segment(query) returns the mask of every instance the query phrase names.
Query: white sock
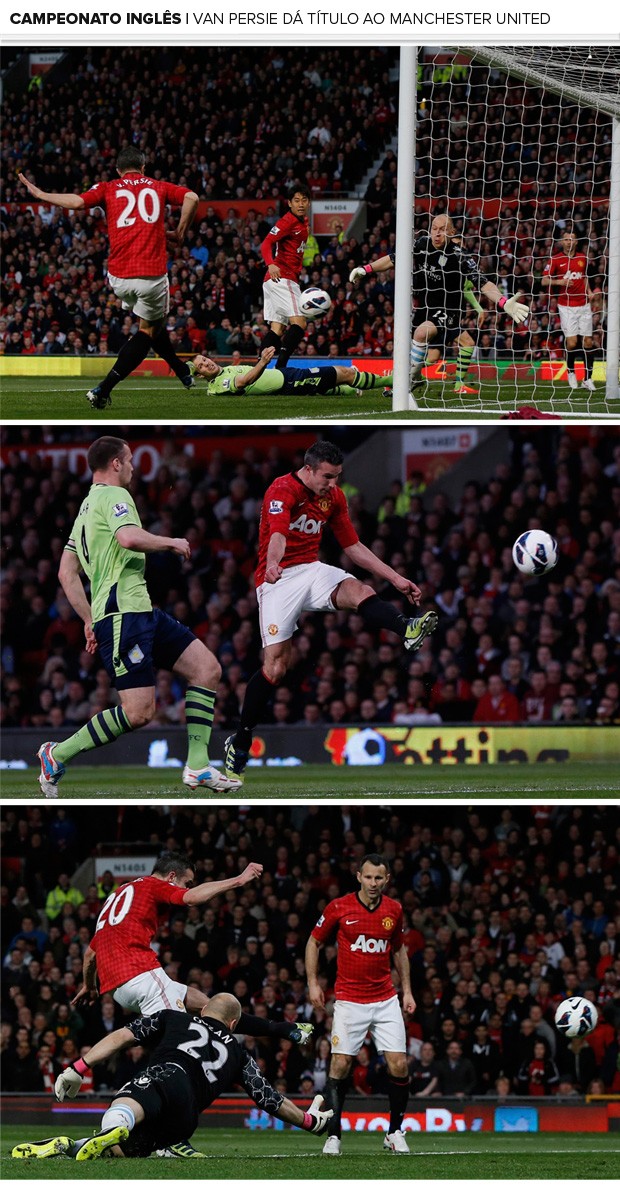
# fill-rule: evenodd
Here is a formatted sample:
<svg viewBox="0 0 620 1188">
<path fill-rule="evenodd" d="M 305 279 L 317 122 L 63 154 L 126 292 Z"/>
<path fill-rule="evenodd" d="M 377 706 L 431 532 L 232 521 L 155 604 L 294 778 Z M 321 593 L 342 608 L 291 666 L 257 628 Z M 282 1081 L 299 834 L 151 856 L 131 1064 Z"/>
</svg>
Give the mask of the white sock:
<svg viewBox="0 0 620 1188">
<path fill-rule="evenodd" d="M 101 1123 L 101 1131 L 109 1130 L 121 1126 L 125 1127 L 130 1131 L 134 1128 L 136 1121 L 135 1116 L 131 1108 L 127 1104 L 119 1105 L 112 1104 L 103 1117 Z"/>
<path fill-rule="evenodd" d="M 419 343 L 413 340 L 411 344 L 410 358 L 411 366 L 411 372 L 412 376 L 417 377 L 421 373 L 427 353 L 427 343 Z"/>
</svg>

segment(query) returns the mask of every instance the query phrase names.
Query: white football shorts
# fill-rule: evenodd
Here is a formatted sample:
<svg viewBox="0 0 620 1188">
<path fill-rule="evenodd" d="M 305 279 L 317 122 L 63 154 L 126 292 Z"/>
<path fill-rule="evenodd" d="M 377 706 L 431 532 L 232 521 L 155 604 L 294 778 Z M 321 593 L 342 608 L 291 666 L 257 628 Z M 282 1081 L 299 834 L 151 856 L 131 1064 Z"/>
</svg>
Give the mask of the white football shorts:
<svg viewBox="0 0 620 1188">
<path fill-rule="evenodd" d="M 118 278 L 108 273 L 109 282 L 116 296 L 122 300 L 123 308 L 130 310 L 137 316 L 149 322 L 156 322 L 166 317 L 169 310 L 170 297 L 168 276 L 128 278 Z"/>
<path fill-rule="evenodd" d="M 303 317 L 300 309 L 301 291 L 298 283 L 291 280 L 281 278 L 278 282 L 268 279 L 263 284 L 264 306 L 263 310 L 264 318 L 267 323 L 275 322 L 285 324 L 293 317 Z"/>
<path fill-rule="evenodd" d="M 590 303 L 578 306 L 567 306 L 559 305 L 558 308 L 562 332 L 564 337 L 591 336 L 593 327 L 592 311 Z"/>
<path fill-rule="evenodd" d="M 188 987 L 172 980 L 163 969 L 153 969 L 136 976 L 114 990 L 113 998 L 123 1008 L 144 1015 L 152 1015 L 163 1009 L 185 1011 L 185 998 Z"/>
<path fill-rule="evenodd" d="M 334 1005 L 331 1043 L 333 1052 L 354 1056 L 359 1052 L 369 1031 L 378 1051 L 400 1053 L 406 1052 L 406 1034 L 398 994 L 389 999 L 374 1003 L 364 1004 L 337 1000 Z"/>
<path fill-rule="evenodd" d="M 332 594 L 341 581 L 351 577 L 345 570 L 316 561 L 292 566 L 284 571 L 280 579 L 274 584 L 263 582 L 257 589 L 260 628 L 263 647 L 290 639 L 297 628 L 299 615 L 304 611 L 323 611 L 335 609 L 331 599 Z"/>
</svg>

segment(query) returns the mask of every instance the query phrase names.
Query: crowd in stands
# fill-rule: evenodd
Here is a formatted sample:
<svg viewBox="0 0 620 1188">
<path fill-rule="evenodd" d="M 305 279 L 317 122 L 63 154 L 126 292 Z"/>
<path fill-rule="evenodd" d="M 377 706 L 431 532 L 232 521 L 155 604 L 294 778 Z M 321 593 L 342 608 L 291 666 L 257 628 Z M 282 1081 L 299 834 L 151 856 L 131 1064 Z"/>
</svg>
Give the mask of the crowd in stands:
<svg viewBox="0 0 620 1188">
<path fill-rule="evenodd" d="M 396 124 L 397 50 L 327 48 L 300 59 L 297 50 L 281 47 L 259 58 L 250 49 L 186 48 L 180 63 L 171 49 L 73 49 L 39 89 L 7 96 L 3 146 L 2 239 L 4 258 L 0 304 L 0 354 L 117 354 L 133 327 L 105 280 L 107 245 L 104 220 L 94 212 L 71 214 L 54 207 L 31 213 L 15 174 L 24 168 L 44 190 L 80 192 L 113 174 L 114 157 L 122 144 L 137 144 L 147 152 L 147 173 L 192 186 L 206 206 L 170 265 L 172 303 L 168 325 L 178 352 L 254 357 L 263 335 L 261 242 L 282 209 L 282 198 L 291 181 L 307 181 L 314 196 L 358 194 L 366 200 L 367 226 L 363 235 L 345 238 L 342 233 L 312 243 L 304 259 L 303 284 L 317 284 L 329 291 L 334 304 L 328 317 L 310 325 L 297 354 L 324 356 L 390 356 L 393 346 L 393 273 L 385 273 L 352 290 L 349 271 L 395 248 L 397 158 L 391 146 Z M 540 286 L 541 273 L 568 221 L 572 222 L 588 255 L 594 302 L 595 346 L 602 349 L 608 252 L 607 223 L 612 125 L 608 117 L 477 66 L 450 81 L 433 82 L 430 62 L 419 95 L 416 190 L 419 201 L 417 228 L 426 227 L 429 215 L 449 208 L 466 247 L 479 257 L 483 272 L 506 292 L 522 291 L 532 306 L 532 317 L 520 327 L 489 309 L 480 335 L 479 358 L 513 355 L 524 361 L 563 356 L 556 297 Z M 504 197 L 500 218 L 481 202 Z M 462 317 L 471 331 L 477 324 L 470 306 Z M 210 202 L 225 201 L 227 215 L 216 213 Z M 257 210 L 234 206 L 251 201 L 264 204 Z"/>
<path fill-rule="evenodd" d="M 408 657 L 393 634 L 369 631 L 355 612 L 305 613 L 293 641 L 293 662 L 264 721 L 279 724 L 494 722 L 620 723 L 620 433 L 602 426 L 581 429 L 505 430 L 505 457 L 487 477 L 465 483 L 458 501 L 427 491 L 419 473 L 388 483 L 379 507 L 367 507 L 363 491 L 347 485 L 346 457 L 342 481 L 361 541 L 422 588 L 422 607 L 436 607 L 440 625 L 418 654 Z M 214 723 L 226 728 L 237 723 L 247 680 L 261 663 L 254 580 L 260 500 L 273 478 L 301 465 L 302 454 L 287 446 L 287 435 L 265 432 L 231 458 L 217 444 L 223 430 L 208 430 L 209 460 L 194 461 L 184 449 L 181 433 L 149 429 L 160 453 L 159 470 L 147 481 L 136 472 L 131 487 L 144 527 L 158 534 L 188 537 L 193 553 L 187 564 L 171 553 L 149 554 L 146 578 L 153 602 L 190 627 L 210 647 L 223 666 Z M 37 452 L 20 452 L 20 445 L 91 442 L 92 430 L 16 428 L 4 430 L 2 579 L 3 627 L 1 715 L 4 727 L 36 726 L 46 738 L 63 729 L 72 731 L 118 699 L 98 658 L 84 650 L 83 628 L 58 585 L 58 561 L 90 479 L 70 472 L 66 456 L 44 462 Z M 525 579 L 514 567 L 510 546 L 520 531 L 536 523 L 558 537 L 560 557 L 557 567 L 542 579 Z M 158 672 L 155 727 L 183 722 L 183 684 L 173 673 Z M 367 438 L 369 430 L 331 430 L 330 435 L 346 452 Z M 321 545 L 324 560 L 352 568 L 328 530 Z M 391 586 L 373 578 L 377 593 L 402 605 Z M 144 440 L 144 429 L 121 430 L 130 442 Z"/>
<path fill-rule="evenodd" d="M 2 828 L 3 882 L 2 1044 L 6 1090 L 49 1091 L 58 1072 L 125 1018 L 109 994 L 78 1010 L 69 1004 L 80 984 L 83 953 L 106 895 L 117 886 L 109 870 L 96 883 L 80 866 L 94 854 L 156 854 L 183 848 L 197 865 L 197 880 L 227 878 L 253 859 L 265 865 L 262 879 L 198 908 L 176 909 L 162 924 L 154 943 L 167 973 L 210 994 L 222 989 L 234 993 L 246 1008 L 273 1019 L 314 1021 L 316 1029 L 310 1049 L 294 1047 L 289 1041 L 244 1040 L 271 1078 L 287 1093 L 322 1091 L 328 1065 L 336 950 L 331 942 L 321 952 L 320 979 L 326 994 L 326 1010 L 314 1010 L 308 1000 L 304 964 L 306 940 L 326 901 L 357 889 L 355 872 L 363 853 L 378 851 L 391 863 L 392 881 L 388 891 L 402 901 L 416 1012 L 407 1021 L 412 1095 L 569 1095 L 620 1090 L 620 896 L 618 881 L 619 824 L 617 807 L 453 807 L 448 817 L 439 809 L 402 806 L 214 808 L 154 805 L 143 807 L 4 807 Z M 595 1001 L 601 1018 L 595 1032 L 570 1042 L 552 1027 L 556 1004 L 575 993 Z M 362 1096 L 385 1091 L 386 1071 L 382 1055 L 367 1041 L 355 1063 L 351 1089 Z M 86 1079 L 83 1092 L 117 1087 L 146 1064 L 146 1052 L 138 1046 Z"/>
</svg>

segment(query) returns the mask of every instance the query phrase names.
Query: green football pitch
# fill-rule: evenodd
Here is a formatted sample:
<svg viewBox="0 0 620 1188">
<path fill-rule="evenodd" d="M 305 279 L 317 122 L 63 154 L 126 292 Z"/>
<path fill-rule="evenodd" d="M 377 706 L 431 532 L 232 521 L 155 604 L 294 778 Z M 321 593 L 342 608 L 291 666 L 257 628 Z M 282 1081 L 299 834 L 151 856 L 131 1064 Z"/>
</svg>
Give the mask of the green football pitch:
<svg viewBox="0 0 620 1188">
<path fill-rule="evenodd" d="M 51 1130 L 41 1126 L 3 1127 L 1 1165 L 3 1179 L 35 1180 L 62 1179 L 144 1179 L 153 1178 L 203 1180 L 243 1179 L 249 1183 L 257 1179 L 284 1179 L 292 1182 L 333 1179 L 369 1183 L 399 1179 L 432 1180 L 521 1179 L 611 1180 L 617 1175 L 620 1152 L 620 1135 L 564 1133 L 503 1135 L 476 1133 L 442 1135 L 421 1133 L 407 1136 L 413 1156 L 399 1158 L 383 1151 L 381 1134 L 345 1134 L 341 1157 L 329 1159 L 321 1155 L 322 1139 L 292 1131 L 251 1133 L 237 1129 L 198 1129 L 193 1144 L 207 1155 L 203 1161 L 159 1158 L 135 1159 L 126 1165 L 112 1158 L 80 1164 L 64 1156 L 45 1160 L 13 1160 L 10 1155 L 13 1144 L 63 1133 L 75 1138 L 89 1132 L 83 1128 L 58 1129 L 56 1124 Z"/>
<path fill-rule="evenodd" d="M 499 416 L 524 404 L 534 404 L 539 410 L 573 418 L 599 415 L 609 411 L 605 402 L 603 385 L 595 394 L 578 391 L 568 400 L 565 385 L 555 386 L 550 383 L 502 383 L 500 409 L 495 387 L 490 385 L 483 389 L 483 402 L 475 409 L 470 396 L 468 406 L 452 393 L 450 385 L 432 384 L 418 397 L 419 411 L 393 414 L 390 402 L 378 388 L 357 398 L 338 396 L 221 396 L 207 398 L 200 381 L 189 394 L 176 380 L 141 377 L 122 383 L 113 393 L 111 406 L 104 410 L 93 411 L 84 399 L 90 381 L 73 377 L 4 377 L 0 380 L 3 420 L 36 420 L 44 423 L 60 419 L 99 422 L 108 420 L 181 421 L 275 421 L 280 424 L 299 419 L 337 421 L 359 419 L 383 420 L 474 419 Z"/>
<path fill-rule="evenodd" d="M 390 764 L 380 768 L 348 767 L 336 768 L 326 765 L 307 765 L 296 767 L 249 768 L 241 791 L 230 794 L 233 799 L 246 801 L 268 797 L 313 799 L 333 797 L 357 800 L 366 796 L 387 799 L 444 796 L 466 797 L 471 800 L 486 797 L 514 798 L 535 795 L 554 800 L 575 794 L 594 799 L 617 798 L 620 787 L 620 759 L 619 762 L 574 763 L 564 766 L 545 764 L 478 766 L 474 767 L 424 766 L 407 767 Z M 181 783 L 181 770 L 152 769 L 127 766 L 70 767 L 59 785 L 59 799 L 82 798 L 140 798 L 154 796 L 180 799 L 221 797 L 226 794 L 190 790 Z M 3 797 L 40 798 L 38 766 L 26 770 L 3 770 L 0 779 Z"/>
</svg>

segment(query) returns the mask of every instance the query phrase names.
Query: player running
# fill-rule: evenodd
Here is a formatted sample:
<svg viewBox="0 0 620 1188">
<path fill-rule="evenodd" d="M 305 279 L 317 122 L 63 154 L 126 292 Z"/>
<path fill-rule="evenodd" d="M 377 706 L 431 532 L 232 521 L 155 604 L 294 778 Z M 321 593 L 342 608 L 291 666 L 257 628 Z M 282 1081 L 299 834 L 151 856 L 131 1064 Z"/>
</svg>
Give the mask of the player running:
<svg viewBox="0 0 620 1188">
<path fill-rule="evenodd" d="M 188 681 L 185 703 L 188 749 L 182 780 L 190 788 L 229 792 L 241 784 L 210 766 L 208 750 L 214 716 L 215 690 L 222 671 L 218 660 L 187 627 L 159 609 L 153 609 L 144 577 L 146 552 L 171 551 L 189 561 L 191 553 L 188 540 L 154 535 L 142 528 L 134 500 L 127 489 L 133 474 L 132 451 L 124 439 L 107 436 L 94 441 L 87 454 L 94 482 L 78 513 L 60 562 L 59 581 L 70 604 L 83 621 L 88 653 L 98 650 L 105 668 L 118 692 L 121 705 L 100 712 L 62 743 L 44 742 L 38 752 L 41 763 L 40 787 L 47 797 L 58 796 L 57 786 L 69 762 L 78 754 L 103 746 L 151 721 L 156 711 L 154 665 L 169 668 Z M 80 578 L 83 570 L 90 584 L 90 602 Z"/>
<path fill-rule="evenodd" d="M 380 375 L 350 367 L 329 365 L 305 368 L 277 367 L 266 370 L 275 353 L 273 345 L 262 350 L 258 363 L 252 366 L 242 364 L 221 366 L 207 356 L 197 355 L 191 365 L 196 376 L 207 379 L 207 396 L 245 392 L 249 395 L 297 394 L 324 395 L 328 393 L 359 396 L 363 391 L 391 386 L 393 374 Z"/>
<path fill-rule="evenodd" d="M 55 1095 L 59 1101 L 77 1097 L 85 1071 L 138 1043 L 153 1050 L 147 1070 L 129 1081 L 117 1092 L 102 1119 L 101 1130 L 93 1136 L 74 1141 L 65 1136 L 15 1146 L 12 1151 L 12 1158 L 43 1158 L 66 1154 L 80 1162 L 99 1158 L 106 1153 L 128 1157 L 146 1157 L 163 1146 L 176 1149 L 187 1146 L 201 1115 L 221 1094 L 240 1084 L 259 1109 L 316 1135 L 323 1133 L 332 1111 L 323 1109 L 323 1099 L 318 1094 L 304 1111 L 280 1093 L 265 1078 L 256 1062 L 234 1037 L 235 1030 L 244 1026 L 239 1002 L 232 994 L 222 993 L 214 996 L 197 1017 L 167 1010 L 137 1019 L 103 1038 L 88 1051 L 88 1062 L 80 1059 L 61 1073 L 55 1082 Z M 202 1154 L 190 1147 L 195 1158 Z"/>
<path fill-rule="evenodd" d="M 184 985 L 171 979 L 162 967 L 151 944 L 168 906 L 200 906 L 229 890 L 242 887 L 262 875 L 263 866 L 250 862 L 241 874 L 230 879 L 193 886 L 196 870 L 186 854 L 164 854 L 157 860 L 150 875 L 124 884 L 108 896 L 99 915 L 94 935 L 83 956 L 83 984 L 71 1003 L 74 1007 L 83 1000 L 91 1002 L 100 994 L 109 993 L 122 1008 L 146 1016 L 168 1009 L 198 1013 L 210 1003 L 208 997 L 195 987 Z M 298 1044 L 305 1044 L 313 1032 L 313 1025 L 306 1023 L 294 1024 L 261 1018 L 243 1013 L 242 1019 L 243 1034 L 289 1039 Z M 172 1154 L 187 1155 L 187 1151 L 176 1151 Z"/>
<path fill-rule="evenodd" d="M 276 367 L 283 369 L 305 335 L 307 320 L 300 311 L 301 293 L 299 283 L 303 262 L 303 255 L 309 233 L 310 189 L 304 184 L 294 183 L 289 190 L 288 199 L 289 211 L 275 223 L 261 245 L 261 253 L 267 268 L 263 286 L 264 302 L 264 319 L 271 327 L 263 341 L 263 347 L 273 346 L 278 352 Z"/>
<path fill-rule="evenodd" d="M 105 210 L 110 245 L 108 261 L 108 280 L 116 296 L 122 300 L 123 308 L 131 311 L 139 318 L 139 331 L 128 339 L 108 375 L 86 395 L 91 407 L 101 409 L 111 404 L 111 390 L 132 373 L 146 357 L 152 347 L 189 390 L 194 382 L 188 365 L 176 356 L 164 323 L 169 309 L 169 284 L 167 272 L 167 241 L 181 247 L 195 215 L 199 200 L 198 195 L 186 187 L 144 176 L 145 156 L 139 149 L 131 146 L 122 149 L 117 156 L 116 169 L 121 179 L 97 183 L 82 195 L 47 193 L 41 190 L 20 173 L 19 178 L 36 200 L 70 210 L 91 210 L 99 206 Z M 165 221 L 167 204 L 182 208 L 176 231 L 166 234 Z"/>
<path fill-rule="evenodd" d="M 292 658 L 292 639 L 301 612 L 311 610 L 356 610 L 370 629 L 387 629 L 400 636 L 406 649 L 416 651 L 438 624 L 438 616 L 432 609 L 418 617 L 406 617 L 390 602 L 382 600 L 371 587 L 344 570 L 318 561 L 323 529 L 328 523 L 345 555 L 355 565 L 388 582 L 413 605 L 420 605 L 421 592 L 417 585 L 380 560 L 360 540 L 350 519 L 345 496 L 338 486 L 344 456 L 338 447 L 329 442 L 317 442 L 307 450 L 301 470 L 278 478 L 269 486 L 263 500 L 259 532 L 259 556 L 255 578 L 263 652 L 263 667 L 252 676 L 247 685 L 238 728 L 225 742 L 225 770 L 230 778 L 242 779 L 252 741 L 252 730 L 261 719 L 278 683 L 284 678 Z"/>
<path fill-rule="evenodd" d="M 310 1001 L 317 1008 L 325 1008 L 325 995 L 318 978 L 318 957 L 320 948 L 336 933 L 338 946 L 334 1012 L 331 1038 L 332 1052 L 325 1090 L 326 1103 L 334 1110 L 323 1151 L 327 1155 L 341 1155 L 341 1119 L 347 1080 L 354 1056 L 359 1052 L 369 1031 L 378 1050 L 384 1053 L 389 1079 L 390 1124 L 382 1146 L 395 1154 L 410 1154 L 402 1128 L 409 1092 L 405 1029 L 397 990 L 392 983 L 391 960 L 398 974 L 403 994 L 403 1010 L 412 1015 L 416 1005 L 411 990 L 409 960 L 403 937 L 403 911 L 399 903 L 383 894 L 389 879 L 387 862 L 374 852 L 362 858 L 357 875 L 360 890 L 329 902 L 309 937 L 305 957 Z"/>
<path fill-rule="evenodd" d="M 432 219 L 430 233 L 422 232 L 415 237 L 413 252 L 413 295 L 416 307 L 413 316 L 414 333 L 411 347 L 411 382 L 414 389 L 419 384 L 422 371 L 430 351 L 436 360 L 441 350 L 456 340 L 459 345 L 454 393 L 461 396 L 471 391 L 464 383 L 476 344 L 468 330 L 461 330 L 462 303 L 467 280 L 517 324 L 526 320 L 530 308 L 519 301 L 518 296 L 505 297 L 494 283 L 484 279 L 474 258 L 457 242 L 454 224 L 449 215 L 443 214 Z M 349 281 L 355 285 L 367 274 L 384 272 L 394 267 L 395 253 L 391 252 L 370 264 L 351 270 Z"/>
<path fill-rule="evenodd" d="M 586 254 L 578 249 L 577 234 L 566 228 L 561 239 L 562 250 L 556 253 L 546 265 L 541 279 L 542 287 L 556 290 L 561 328 L 566 347 L 569 387 L 574 391 L 579 385 L 575 372 L 576 359 L 582 357 L 585 372 L 585 377 L 580 387 L 594 393 L 596 389 L 591 377 L 591 353 L 594 347 L 592 335 L 593 322 L 591 302 L 593 295 L 588 278 L 588 262 Z"/>
</svg>

